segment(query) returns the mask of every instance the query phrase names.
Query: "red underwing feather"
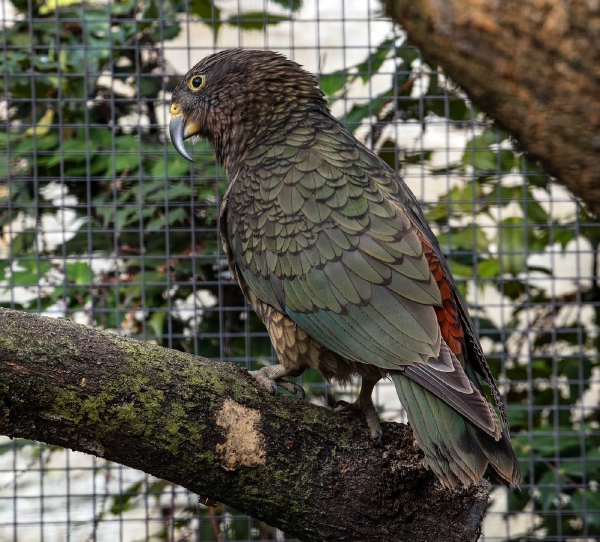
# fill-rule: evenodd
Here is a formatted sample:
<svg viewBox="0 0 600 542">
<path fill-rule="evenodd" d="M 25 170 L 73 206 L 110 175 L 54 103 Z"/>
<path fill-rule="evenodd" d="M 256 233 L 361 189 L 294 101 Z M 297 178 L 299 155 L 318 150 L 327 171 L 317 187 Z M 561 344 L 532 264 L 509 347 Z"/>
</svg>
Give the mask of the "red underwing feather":
<svg viewBox="0 0 600 542">
<path fill-rule="evenodd" d="M 464 349 L 464 332 L 452 286 L 447 279 L 442 265 L 431 245 L 421 231 L 414 229 L 422 244 L 424 253 L 429 265 L 429 268 L 437 283 L 442 297 L 442 307 L 435 307 L 437 318 L 440 326 L 442 337 L 455 355 L 461 354 Z"/>
</svg>

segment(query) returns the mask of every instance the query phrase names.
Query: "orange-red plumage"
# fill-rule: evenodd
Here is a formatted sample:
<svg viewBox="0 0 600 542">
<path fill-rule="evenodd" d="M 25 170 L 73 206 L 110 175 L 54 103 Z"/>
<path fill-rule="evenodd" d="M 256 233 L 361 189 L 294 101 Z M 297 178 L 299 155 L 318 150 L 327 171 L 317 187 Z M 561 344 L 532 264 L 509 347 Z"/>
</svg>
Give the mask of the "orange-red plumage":
<svg viewBox="0 0 600 542">
<path fill-rule="evenodd" d="M 424 253 L 429 264 L 429 268 L 440 290 L 443 306 L 441 307 L 435 307 L 437 317 L 440 327 L 442 336 L 454 354 L 458 355 L 462 353 L 464 349 L 464 333 L 455 298 L 450 284 L 447 279 L 442 265 L 437 255 L 428 241 L 422 233 L 415 228 L 415 230 L 423 246 Z"/>
</svg>

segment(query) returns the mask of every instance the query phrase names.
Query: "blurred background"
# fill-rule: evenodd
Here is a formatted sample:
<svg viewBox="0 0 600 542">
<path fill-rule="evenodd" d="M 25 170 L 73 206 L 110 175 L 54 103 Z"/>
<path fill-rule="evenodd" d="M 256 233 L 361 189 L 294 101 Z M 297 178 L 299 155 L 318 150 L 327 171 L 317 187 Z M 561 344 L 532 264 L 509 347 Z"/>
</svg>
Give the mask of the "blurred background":
<svg viewBox="0 0 600 542">
<path fill-rule="evenodd" d="M 598 256 L 600 225 L 564 188 L 554 183 L 435 66 L 425 64 L 418 49 L 406 43 L 403 31 L 384 18 L 377 0 L 121 0 L 82 3 L 70 0 L 0 0 L 0 306 L 73 320 L 165 346 L 256 369 L 275 360 L 267 334 L 230 277 L 218 240 L 216 217 L 227 182 L 207 143 L 193 143 L 193 166 L 174 152 L 166 132 L 171 92 L 183 74 L 204 56 L 226 47 L 275 48 L 317 74 L 335 115 L 404 177 L 421 202 L 469 305 L 491 366 L 508 405 L 514 447 L 523 471 L 522 490 L 495 487 L 484 524 L 482 541 L 592 541 L 600 537 L 600 459 L 599 400 L 600 296 Z M 287 535 L 224 505 L 200 506 L 197 496 L 164 480 L 87 455 L 28 441 L 0 437 L 0 541 L 209 541 L 292 540 Z M 358 389 L 330 386 L 310 370 L 299 379 L 311 402 L 326 406 L 354 395 Z M 406 421 L 391 382 L 381 382 L 376 391 L 376 404 L 385 420 Z"/>
</svg>

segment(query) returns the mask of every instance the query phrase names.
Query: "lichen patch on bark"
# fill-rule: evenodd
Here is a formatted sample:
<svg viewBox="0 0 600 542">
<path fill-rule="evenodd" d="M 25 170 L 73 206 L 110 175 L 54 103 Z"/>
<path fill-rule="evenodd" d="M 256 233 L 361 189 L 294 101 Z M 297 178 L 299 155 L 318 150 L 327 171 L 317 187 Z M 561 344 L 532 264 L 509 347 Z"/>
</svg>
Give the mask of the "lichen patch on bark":
<svg viewBox="0 0 600 542">
<path fill-rule="evenodd" d="M 226 430 L 225 442 L 216 445 L 216 453 L 219 458 L 222 467 L 226 470 L 235 470 L 240 467 L 250 467 L 266 464 L 265 439 L 259 428 L 260 414 L 258 410 L 246 407 L 230 399 L 226 399 L 222 408 L 216 416 L 216 424 Z"/>
</svg>

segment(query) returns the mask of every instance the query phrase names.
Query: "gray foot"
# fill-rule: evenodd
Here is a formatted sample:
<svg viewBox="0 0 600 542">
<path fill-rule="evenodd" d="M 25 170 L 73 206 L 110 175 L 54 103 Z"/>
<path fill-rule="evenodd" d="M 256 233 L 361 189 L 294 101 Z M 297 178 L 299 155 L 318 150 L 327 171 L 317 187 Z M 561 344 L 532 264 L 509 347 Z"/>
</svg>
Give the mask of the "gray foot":
<svg viewBox="0 0 600 542">
<path fill-rule="evenodd" d="M 304 389 L 298 384 L 283 379 L 288 373 L 284 366 L 280 364 L 276 365 L 264 367 L 256 371 L 249 371 L 249 374 L 270 393 L 277 395 L 279 387 L 284 389 L 293 394 L 299 394 L 301 399 L 304 399 L 305 395 Z"/>
<path fill-rule="evenodd" d="M 382 438 L 383 433 L 378 415 L 371 398 L 374 386 L 379 381 L 380 377 L 372 378 L 363 377 L 359 396 L 354 403 L 348 403 L 345 401 L 339 401 L 333 406 L 334 411 L 344 413 L 351 413 L 365 420 L 367 424 L 371 437 L 379 444 Z"/>
<path fill-rule="evenodd" d="M 383 433 L 378 414 L 369 397 L 369 404 L 362 404 L 360 398 L 352 404 L 345 401 L 338 401 L 333 408 L 336 412 L 353 414 L 365 420 L 367 424 L 371 438 L 380 443 L 382 438 Z"/>
</svg>

